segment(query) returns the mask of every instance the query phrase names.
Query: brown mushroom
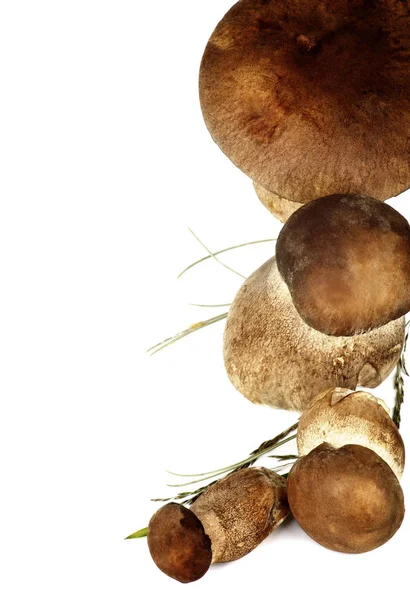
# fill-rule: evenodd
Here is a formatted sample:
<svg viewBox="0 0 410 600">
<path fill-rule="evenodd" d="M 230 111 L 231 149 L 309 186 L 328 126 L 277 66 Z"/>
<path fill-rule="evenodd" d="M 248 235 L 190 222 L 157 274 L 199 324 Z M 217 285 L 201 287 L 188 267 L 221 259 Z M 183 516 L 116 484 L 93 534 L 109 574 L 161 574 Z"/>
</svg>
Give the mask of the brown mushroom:
<svg viewBox="0 0 410 600">
<path fill-rule="evenodd" d="M 359 335 L 347 337 L 335 337 L 324 334 L 308 326 L 299 315 L 294 306 L 288 289 L 277 269 L 276 262 L 273 257 L 251 275 L 243 284 L 229 310 L 224 335 L 224 358 L 226 370 L 232 383 L 243 395 L 254 403 L 301 412 L 318 393 L 332 387 L 343 387 L 355 389 L 357 385 L 376 388 L 390 373 L 399 359 L 404 341 L 404 318 L 397 319 L 378 329 Z"/>
<path fill-rule="evenodd" d="M 251 551 L 259 544 L 285 519 L 289 512 L 286 491 L 286 479 L 263 467 L 253 467 L 236 472 L 218 481 L 209 488 L 192 504 L 190 509 L 175 503 L 168 504 L 157 511 L 150 521 L 148 528 L 148 543 L 151 556 L 158 567 L 167 575 L 183 583 L 195 581 L 205 574 L 211 563 L 225 562 L 239 559 Z"/>
<path fill-rule="evenodd" d="M 211 542 L 202 524 L 192 511 L 177 503 L 171 503 L 164 506 L 155 513 L 149 522 L 148 531 L 148 547 L 155 564 L 167 575 L 183 583 L 191 582 L 200 578 L 207 572 L 212 560 Z"/>
<path fill-rule="evenodd" d="M 320 196 L 340 192 L 365 194 L 383 200 L 401 193 L 410 186 L 409 138 L 410 134 L 410 9 L 408 3 L 386 0 L 370 3 L 365 0 L 324 0 L 316 3 L 309 0 L 241 0 L 232 7 L 216 27 L 204 51 L 199 78 L 200 99 L 205 122 L 214 140 L 228 157 L 255 182 L 277 196 L 293 202 L 306 203 Z"/>
<path fill-rule="evenodd" d="M 347 445 L 337 449 L 324 442 L 305 456 L 297 460 L 288 475 L 288 498 L 292 513 L 304 531 L 317 542 L 330 549 L 342 552 L 353 553 L 367 552 L 380 546 L 386 542 L 396 533 L 402 522 L 404 515 L 404 499 L 402 490 L 396 477 L 386 462 L 370 449 L 357 445 Z"/>
<path fill-rule="evenodd" d="M 301 416 L 298 427 L 297 438 L 298 454 L 302 456 L 307 454 L 322 443 L 327 442 L 335 448 L 341 447 L 347 444 L 357 444 L 371 449 L 379 455 L 390 467 L 399 480 L 403 472 L 405 459 L 405 450 L 403 441 L 397 426 L 389 416 L 388 409 L 383 401 L 364 391 L 354 391 L 342 388 L 332 388 L 320 394 L 312 400 L 308 407 Z"/>
<path fill-rule="evenodd" d="M 346 336 L 358 334 L 380 326 L 400 317 L 410 310 L 410 226 L 406 219 L 391 207 L 374 199 L 359 195 L 333 195 L 314 200 L 294 213 L 284 225 L 277 240 L 276 251 L 278 269 L 289 289 L 296 309 L 308 325 L 328 335 Z"/>
</svg>

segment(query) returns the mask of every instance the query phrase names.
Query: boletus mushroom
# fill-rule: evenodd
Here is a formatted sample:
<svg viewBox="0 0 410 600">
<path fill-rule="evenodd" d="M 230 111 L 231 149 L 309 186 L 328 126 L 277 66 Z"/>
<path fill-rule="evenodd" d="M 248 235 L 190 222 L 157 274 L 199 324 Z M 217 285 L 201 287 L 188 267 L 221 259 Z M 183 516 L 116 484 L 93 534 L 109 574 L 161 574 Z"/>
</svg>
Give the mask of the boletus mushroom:
<svg viewBox="0 0 410 600">
<path fill-rule="evenodd" d="M 211 564 L 239 559 L 251 551 L 267 537 L 287 516 L 289 512 L 286 489 L 286 479 L 263 467 L 252 467 L 234 473 L 218 481 L 209 488 L 188 508 L 176 503 L 167 504 L 158 510 L 150 520 L 148 528 L 148 544 L 151 555 L 158 568 L 169 576 L 183 583 L 195 581 L 204 575 Z"/>
<path fill-rule="evenodd" d="M 305 456 L 298 459 L 288 475 L 288 498 L 291 512 L 302 528 L 309 536 L 322 545 L 332 550 L 349 553 L 362 553 L 377 548 L 386 542 L 396 533 L 402 522 L 404 515 L 404 497 L 399 481 L 387 463 L 373 451 L 360 445 L 346 445 L 340 448 L 335 448 L 324 442 Z"/>
<path fill-rule="evenodd" d="M 224 346 L 225 367 L 232 382 L 242 394 L 254 402 L 302 412 L 317 394 L 332 387 L 356 389 L 357 385 L 374 388 L 387 377 L 398 361 L 404 341 L 404 315 L 410 308 L 410 227 L 406 219 L 388 205 L 364 196 L 339 194 L 317 199 L 302 207 L 289 217 L 279 235 L 276 246 L 276 259 L 271 259 L 246 280 L 230 308 L 225 329 Z"/>
<path fill-rule="evenodd" d="M 410 224 L 400 213 L 388 205 L 362 195 L 335 194 L 314 200 L 294 213 L 284 225 L 278 237 L 276 251 L 278 270 L 289 288 L 295 308 L 306 323 L 317 330 L 329 335 L 340 336 L 355 335 L 381 326 L 407 313 L 410 309 Z"/>
<path fill-rule="evenodd" d="M 241 0 L 230 9 L 214 30 L 206 47 L 201 64 L 199 80 L 200 99 L 205 122 L 214 140 L 228 157 L 273 198 L 266 203 L 274 209 L 277 198 L 290 202 L 289 213 L 293 210 L 292 203 L 307 203 L 318 197 L 339 192 L 362 193 L 383 201 L 400 193 L 410 186 L 409 138 L 410 134 L 410 8 L 408 2 L 385 0 L 370 3 L 366 0 L 323 0 L 319 3 L 308 0 Z"/>
<path fill-rule="evenodd" d="M 312 400 L 308 407 L 302 414 L 299 422 L 297 436 L 297 444 L 299 456 L 305 455 L 325 441 L 336 449 L 348 444 L 357 444 L 371 449 L 379 455 L 390 467 L 399 480 L 402 476 L 405 459 L 405 450 L 403 440 L 397 427 L 389 415 L 387 407 L 383 401 L 364 391 L 354 391 L 342 388 L 333 388 L 322 393 Z"/>
<path fill-rule="evenodd" d="M 229 310 L 224 335 L 224 360 L 227 373 L 234 386 L 247 398 L 255 403 L 299 412 L 303 411 L 317 394 L 332 387 L 355 389 L 358 385 L 371 388 L 377 387 L 390 373 L 399 359 L 404 341 L 404 317 L 393 321 L 379 328 L 366 333 L 347 337 L 326 335 L 310 327 L 299 315 L 294 305 L 288 288 L 278 271 L 275 258 L 271 258 L 251 275 L 240 288 Z"/>
</svg>

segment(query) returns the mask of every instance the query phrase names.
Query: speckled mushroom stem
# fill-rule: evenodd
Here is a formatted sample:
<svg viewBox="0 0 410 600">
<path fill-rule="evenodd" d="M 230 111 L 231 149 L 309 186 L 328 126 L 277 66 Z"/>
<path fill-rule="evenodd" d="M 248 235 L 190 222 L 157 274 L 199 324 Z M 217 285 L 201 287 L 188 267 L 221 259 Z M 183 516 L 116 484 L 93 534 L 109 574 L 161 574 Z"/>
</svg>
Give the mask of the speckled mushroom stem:
<svg viewBox="0 0 410 600">
<path fill-rule="evenodd" d="M 233 385 L 247 398 L 255 403 L 300 412 L 304 410 L 315 396 L 324 390 L 333 387 L 343 387 L 354 389 L 359 385 L 366 387 L 377 387 L 390 373 L 399 359 L 404 340 L 404 317 L 364 334 L 344 337 L 326 335 L 308 326 L 299 315 L 294 305 L 288 288 L 278 271 L 275 258 L 272 258 L 251 275 L 244 283 L 231 306 L 227 319 L 224 337 L 224 357 L 226 370 Z"/>
<path fill-rule="evenodd" d="M 270 470 L 263 467 L 253 467 L 232 474 L 218 482 L 218 487 L 213 486 L 205 493 L 200 496 L 190 507 L 203 524 L 205 531 L 212 541 L 212 563 L 226 562 L 239 559 L 257 546 L 275 529 L 281 524 L 288 515 L 289 511 L 287 500 L 286 481 L 283 477 Z"/>
</svg>

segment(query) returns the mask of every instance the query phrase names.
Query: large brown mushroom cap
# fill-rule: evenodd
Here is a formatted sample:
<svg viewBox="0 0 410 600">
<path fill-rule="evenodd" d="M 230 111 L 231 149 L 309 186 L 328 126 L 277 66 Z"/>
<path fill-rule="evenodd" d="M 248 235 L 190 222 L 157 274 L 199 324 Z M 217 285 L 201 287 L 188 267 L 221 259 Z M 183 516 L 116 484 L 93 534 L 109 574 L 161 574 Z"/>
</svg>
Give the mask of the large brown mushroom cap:
<svg viewBox="0 0 410 600">
<path fill-rule="evenodd" d="M 167 575 L 183 583 L 192 582 L 200 578 L 207 572 L 212 560 L 211 542 L 201 522 L 192 511 L 177 503 L 171 503 L 162 507 L 154 514 L 149 523 L 147 536 L 149 550 L 157 567 Z"/>
<path fill-rule="evenodd" d="M 374 199 L 358 195 L 334 195 L 317 199 L 299 209 L 291 216 L 282 229 L 277 240 L 276 251 L 278 268 L 289 288 L 295 306 L 302 318 L 312 327 L 329 335 L 352 335 L 373 329 L 401 316 L 410 310 L 410 226 L 406 219 L 391 207 Z"/>
<path fill-rule="evenodd" d="M 347 444 L 357 444 L 371 449 L 386 461 L 399 480 L 403 472 L 405 459 L 405 450 L 403 440 L 397 427 L 389 415 L 383 402 L 366 391 L 354 391 L 342 388 L 333 388 L 322 393 L 312 400 L 307 409 L 303 413 L 298 424 L 297 440 L 298 452 L 300 456 L 305 455 L 325 441 L 337 449 Z"/>
<path fill-rule="evenodd" d="M 255 467 L 236 472 L 219 481 L 208 489 L 192 504 L 191 509 L 201 521 L 212 542 L 212 562 L 225 562 L 239 559 L 253 550 L 275 529 L 279 526 L 289 513 L 286 489 L 286 480 L 277 474 L 263 467 Z"/>
<path fill-rule="evenodd" d="M 317 542 L 330 549 L 350 553 L 360 553 L 374 549 L 388 541 L 399 528 L 404 516 L 404 497 L 399 482 L 390 467 L 373 451 L 358 445 L 347 445 L 339 449 L 324 443 L 311 451 L 308 455 L 297 460 L 288 475 L 288 498 L 292 513 L 304 531 Z"/>
<path fill-rule="evenodd" d="M 242 0 L 231 8 L 213 32 L 203 56 L 199 78 L 201 104 L 206 124 L 214 140 L 235 164 L 263 187 L 288 200 L 305 203 L 320 196 L 340 192 L 365 194 L 381 200 L 398 194 L 410 186 L 410 5 L 408 1 L 326 0 L 315 2 L 308 0 Z"/>
<path fill-rule="evenodd" d="M 299 315 L 294 306 L 288 289 L 277 269 L 275 258 L 268 261 L 250 276 L 239 290 L 229 311 L 224 334 L 224 358 L 226 370 L 232 383 L 243 395 L 254 403 L 301 412 L 317 394 L 332 387 L 343 387 L 354 389 L 359 385 L 366 387 L 377 387 L 389 374 L 399 360 L 404 340 L 404 318 L 391 322 L 380 328 L 361 335 L 346 337 L 336 337 L 325 335 L 308 326 Z"/>
</svg>

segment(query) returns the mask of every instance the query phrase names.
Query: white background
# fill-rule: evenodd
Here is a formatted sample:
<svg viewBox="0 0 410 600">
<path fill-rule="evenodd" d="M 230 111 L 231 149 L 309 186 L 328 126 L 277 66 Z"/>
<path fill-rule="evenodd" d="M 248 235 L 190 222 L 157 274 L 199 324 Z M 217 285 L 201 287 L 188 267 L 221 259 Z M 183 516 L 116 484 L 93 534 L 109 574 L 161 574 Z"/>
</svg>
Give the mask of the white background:
<svg viewBox="0 0 410 600">
<path fill-rule="evenodd" d="M 151 358 L 144 350 L 169 335 L 225 309 L 191 308 L 188 303 L 229 303 L 242 281 L 209 259 L 177 281 L 178 272 L 205 253 L 188 231 L 188 224 L 214 251 L 233 244 L 276 236 L 280 226 L 257 200 L 250 182 L 214 145 L 202 121 L 197 92 L 198 68 L 207 39 L 233 0 L 132 2 L 114 1 L 27 2 L 16 0 L 0 3 L 0 144 L 1 150 L 0 263 L 0 388 L 0 596 L 8 600 L 31 598 L 53 599 L 200 598 L 256 595 L 327 598 L 397 597 L 408 576 L 409 519 L 390 542 L 372 553 L 356 556 L 333 553 L 311 541 L 293 521 L 286 524 L 253 552 L 236 563 L 212 567 L 203 579 L 186 587 L 164 576 L 150 560 L 145 540 L 124 541 L 123 537 L 146 525 L 156 506 L 149 498 L 173 492 L 164 468 L 196 473 L 236 461 L 295 421 L 295 415 L 252 405 L 234 390 L 224 372 L 221 351 L 222 322 L 196 333 Z M 225 255 L 226 261 L 248 274 L 272 254 L 272 245 L 264 244 Z M 406 380 L 408 401 L 404 408 L 402 432 L 406 442 L 410 437 L 410 382 Z M 391 203 L 409 218 L 408 193 Z M 393 398 L 391 379 L 376 393 L 391 403 Z M 401 482 L 408 498 L 410 484 L 408 471 Z"/>
</svg>

